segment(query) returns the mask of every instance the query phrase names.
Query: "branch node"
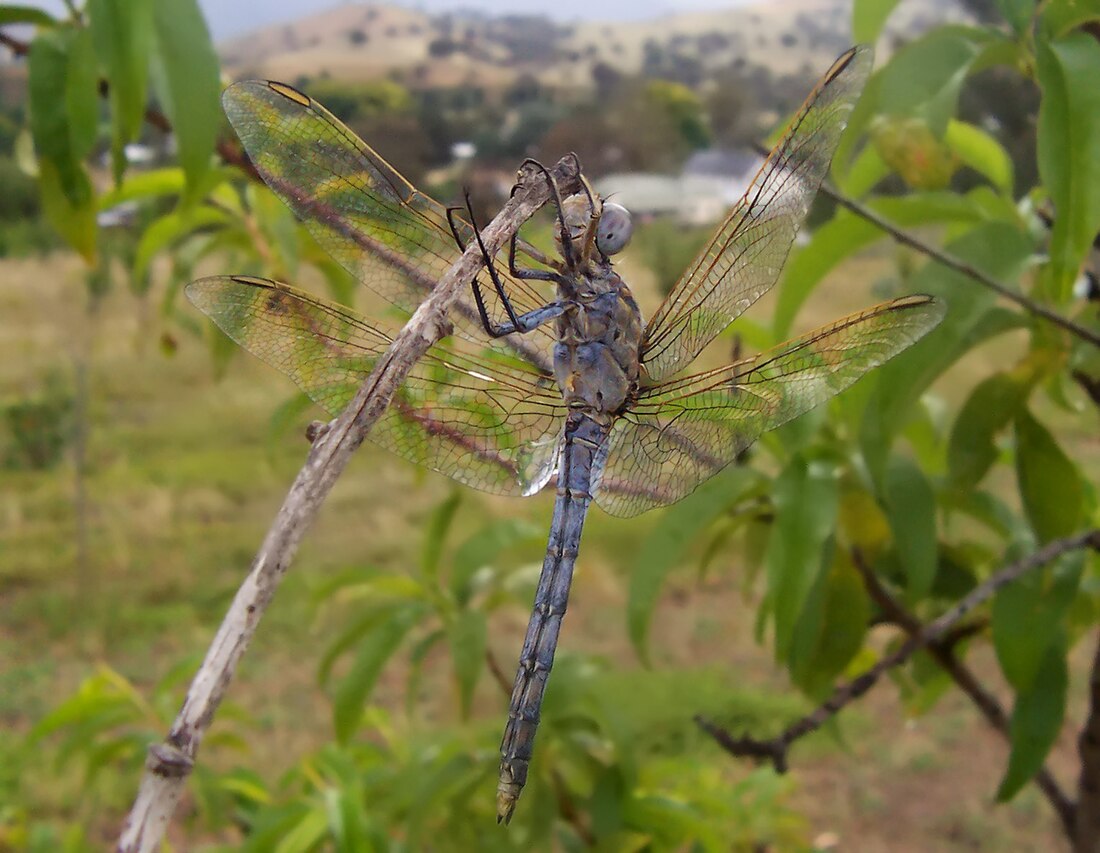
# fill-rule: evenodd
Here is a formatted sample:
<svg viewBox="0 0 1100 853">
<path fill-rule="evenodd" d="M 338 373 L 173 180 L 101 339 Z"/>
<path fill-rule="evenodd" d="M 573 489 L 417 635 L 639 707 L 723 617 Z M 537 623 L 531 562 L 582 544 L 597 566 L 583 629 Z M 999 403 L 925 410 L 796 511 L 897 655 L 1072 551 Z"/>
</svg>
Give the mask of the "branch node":
<svg viewBox="0 0 1100 853">
<path fill-rule="evenodd" d="M 181 750 L 167 743 L 159 742 L 150 745 L 145 764 L 147 771 L 161 777 L 168 778 L 181 779 L 186 777 L 193 771 L 194 761 Z"/>
</svg>

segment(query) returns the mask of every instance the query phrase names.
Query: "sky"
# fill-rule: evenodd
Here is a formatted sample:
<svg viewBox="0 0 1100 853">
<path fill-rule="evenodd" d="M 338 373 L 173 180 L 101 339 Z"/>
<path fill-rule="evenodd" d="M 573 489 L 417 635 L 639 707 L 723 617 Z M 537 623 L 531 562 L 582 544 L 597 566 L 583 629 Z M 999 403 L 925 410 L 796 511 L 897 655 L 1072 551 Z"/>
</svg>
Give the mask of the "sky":
<svg viewBox="0 0 1100 853">
<path fill-rule="evenodd" d="M 539 12 L 564 21 L 598 17 L 602 20 L 636 20 L 657 17 L 671 12 L 720 8 L 746 4 L 752 0 L 605 0 L 597 4 L 589 0 L 552 0 L 536 4 L 509 0 L 405 0 L 398 2 L 388 1 L 395 5 L 409 6 L 434 13 L 464 9 L 475 9 L 496 14 Z M 340 0 L 265 0 L 261 3 L 243 3 L 230 0 L 199 0 L 215 40 L 221 40 L 245 33 L 268 24 L 288 21 L 343 4 Z M 22 4 L 40 7 L 60 15 L 65 12 L 62 0 L 22 0 Z"/>
</svg>

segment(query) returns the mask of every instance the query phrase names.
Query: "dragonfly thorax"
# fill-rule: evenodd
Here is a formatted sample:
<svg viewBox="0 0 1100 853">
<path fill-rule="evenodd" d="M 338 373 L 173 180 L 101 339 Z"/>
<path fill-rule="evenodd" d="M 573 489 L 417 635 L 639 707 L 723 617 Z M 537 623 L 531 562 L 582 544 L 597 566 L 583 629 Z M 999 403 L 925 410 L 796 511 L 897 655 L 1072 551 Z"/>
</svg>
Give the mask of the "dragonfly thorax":
<svg viewBox="0 0 1100 853">
<path fill-rule="evenodd" d="M 554 351 L 555 376 L 567 405 L 585 409 L 596 415 L 613 415 L 618 413 L 636 390 L 640 371 L 639 351 L 643 327 L 640 311 L 629 289 L 608 263 L 598 264 L 596 274 L 579 277 L 571 293 L 562 300 L 566 308 L 557 322 L 558 341 Z"/>
</svg>

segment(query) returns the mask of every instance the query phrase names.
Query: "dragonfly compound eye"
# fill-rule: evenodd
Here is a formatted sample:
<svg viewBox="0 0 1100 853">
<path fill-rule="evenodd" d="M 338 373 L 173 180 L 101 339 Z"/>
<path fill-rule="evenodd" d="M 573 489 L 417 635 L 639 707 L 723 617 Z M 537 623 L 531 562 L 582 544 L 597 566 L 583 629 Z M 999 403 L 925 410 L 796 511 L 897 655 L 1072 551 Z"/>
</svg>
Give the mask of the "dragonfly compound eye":
<svg viewBox="0 0 1100 853">
<path fill-rule="evenodd" d="M 606 256 L 611 256 L 623 250 L 629 242 L 632 236 L 633 228 L 631 217 L 626 208 L 618 204 L 607 202 L 603 206 L 598 227 L 596 240 L 598 249 Z"/>
</svg>

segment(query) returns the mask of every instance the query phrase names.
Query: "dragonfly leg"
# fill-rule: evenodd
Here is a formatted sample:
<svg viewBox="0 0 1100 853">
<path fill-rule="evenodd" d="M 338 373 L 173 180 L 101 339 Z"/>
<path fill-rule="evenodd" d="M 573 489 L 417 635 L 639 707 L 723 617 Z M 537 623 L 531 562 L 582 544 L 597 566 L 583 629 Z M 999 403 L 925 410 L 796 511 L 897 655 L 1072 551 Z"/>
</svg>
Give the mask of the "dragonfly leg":
<svg viewBox="0 0 1100 853">
<path fill-rule="evenodd" d="M 527 158 L 522 165 L 530 165 L 539 170 L 544 177 L 550 190 L 550 202 L 554 206 L 557 219 L 560 226 L 560 237 L 562 248 L 562 253 L 564 257 L 567 269 L 575 269 L 577 261 L 572 240 L 564 215 L 564 207 L 559 188 L 555 179 L 548 168 L 540 162 L 531 158 Z"/>
<path fill-rule="evenodd" d="M 483 327 L 490 337 L 498 338 L 514 333 L 525 333 L 564 313 L 564 307 L 558 303 L 552 303 L 521 315 L 517 315 L 497 272 L 492 260 L 481 237 L 467 192 L 466 197 L 466 207 L 476 240 L 493 283 L 494 288 L 508 315 L 508 321 L 500 324 L 494 323 L 488 314 L 478 278 L 475 276 L 471 283 L 473 293 Z M 459 233 L 453 214 L 461 208 L 447 208 L 447 219 L 454 238 L 459 247 L 465 252 L 465 245 Z"/>
<path fill-rule="evenodd" d="M 542 280 L 560 283 L 563 277 L 560 273 L 548 270 L 542 270 L 517 267 L 516 262 L 517 235 L 513 235 L 509 245 L 509 273 L 516 278 L 526 280 Z M 530 255 L 530 249 L 525 249 Z M 542 260 L 540 257 L 535 260 Z M 550 263 L 547 258 L 546 263 Z"/>
<path fill-rule="evenodd" d="M 480 230 L 473 211 L 469 191 L 465 190 L 464 195 L 467 211 L 474 235 L 498 297 L 506 312 L 513 329 L 519 330 L 519 318 L 498 275 L 492 258 L 489 254 L 480 234 Z M 475 298 L 483 324 L 490 335 L 499 336 L 494 331 L 485 308 L 481 292 L 480 284 L 475 276 L 472 282 Z M 454 226 L 452 221 L 452 231 Z"/>
</svg>

